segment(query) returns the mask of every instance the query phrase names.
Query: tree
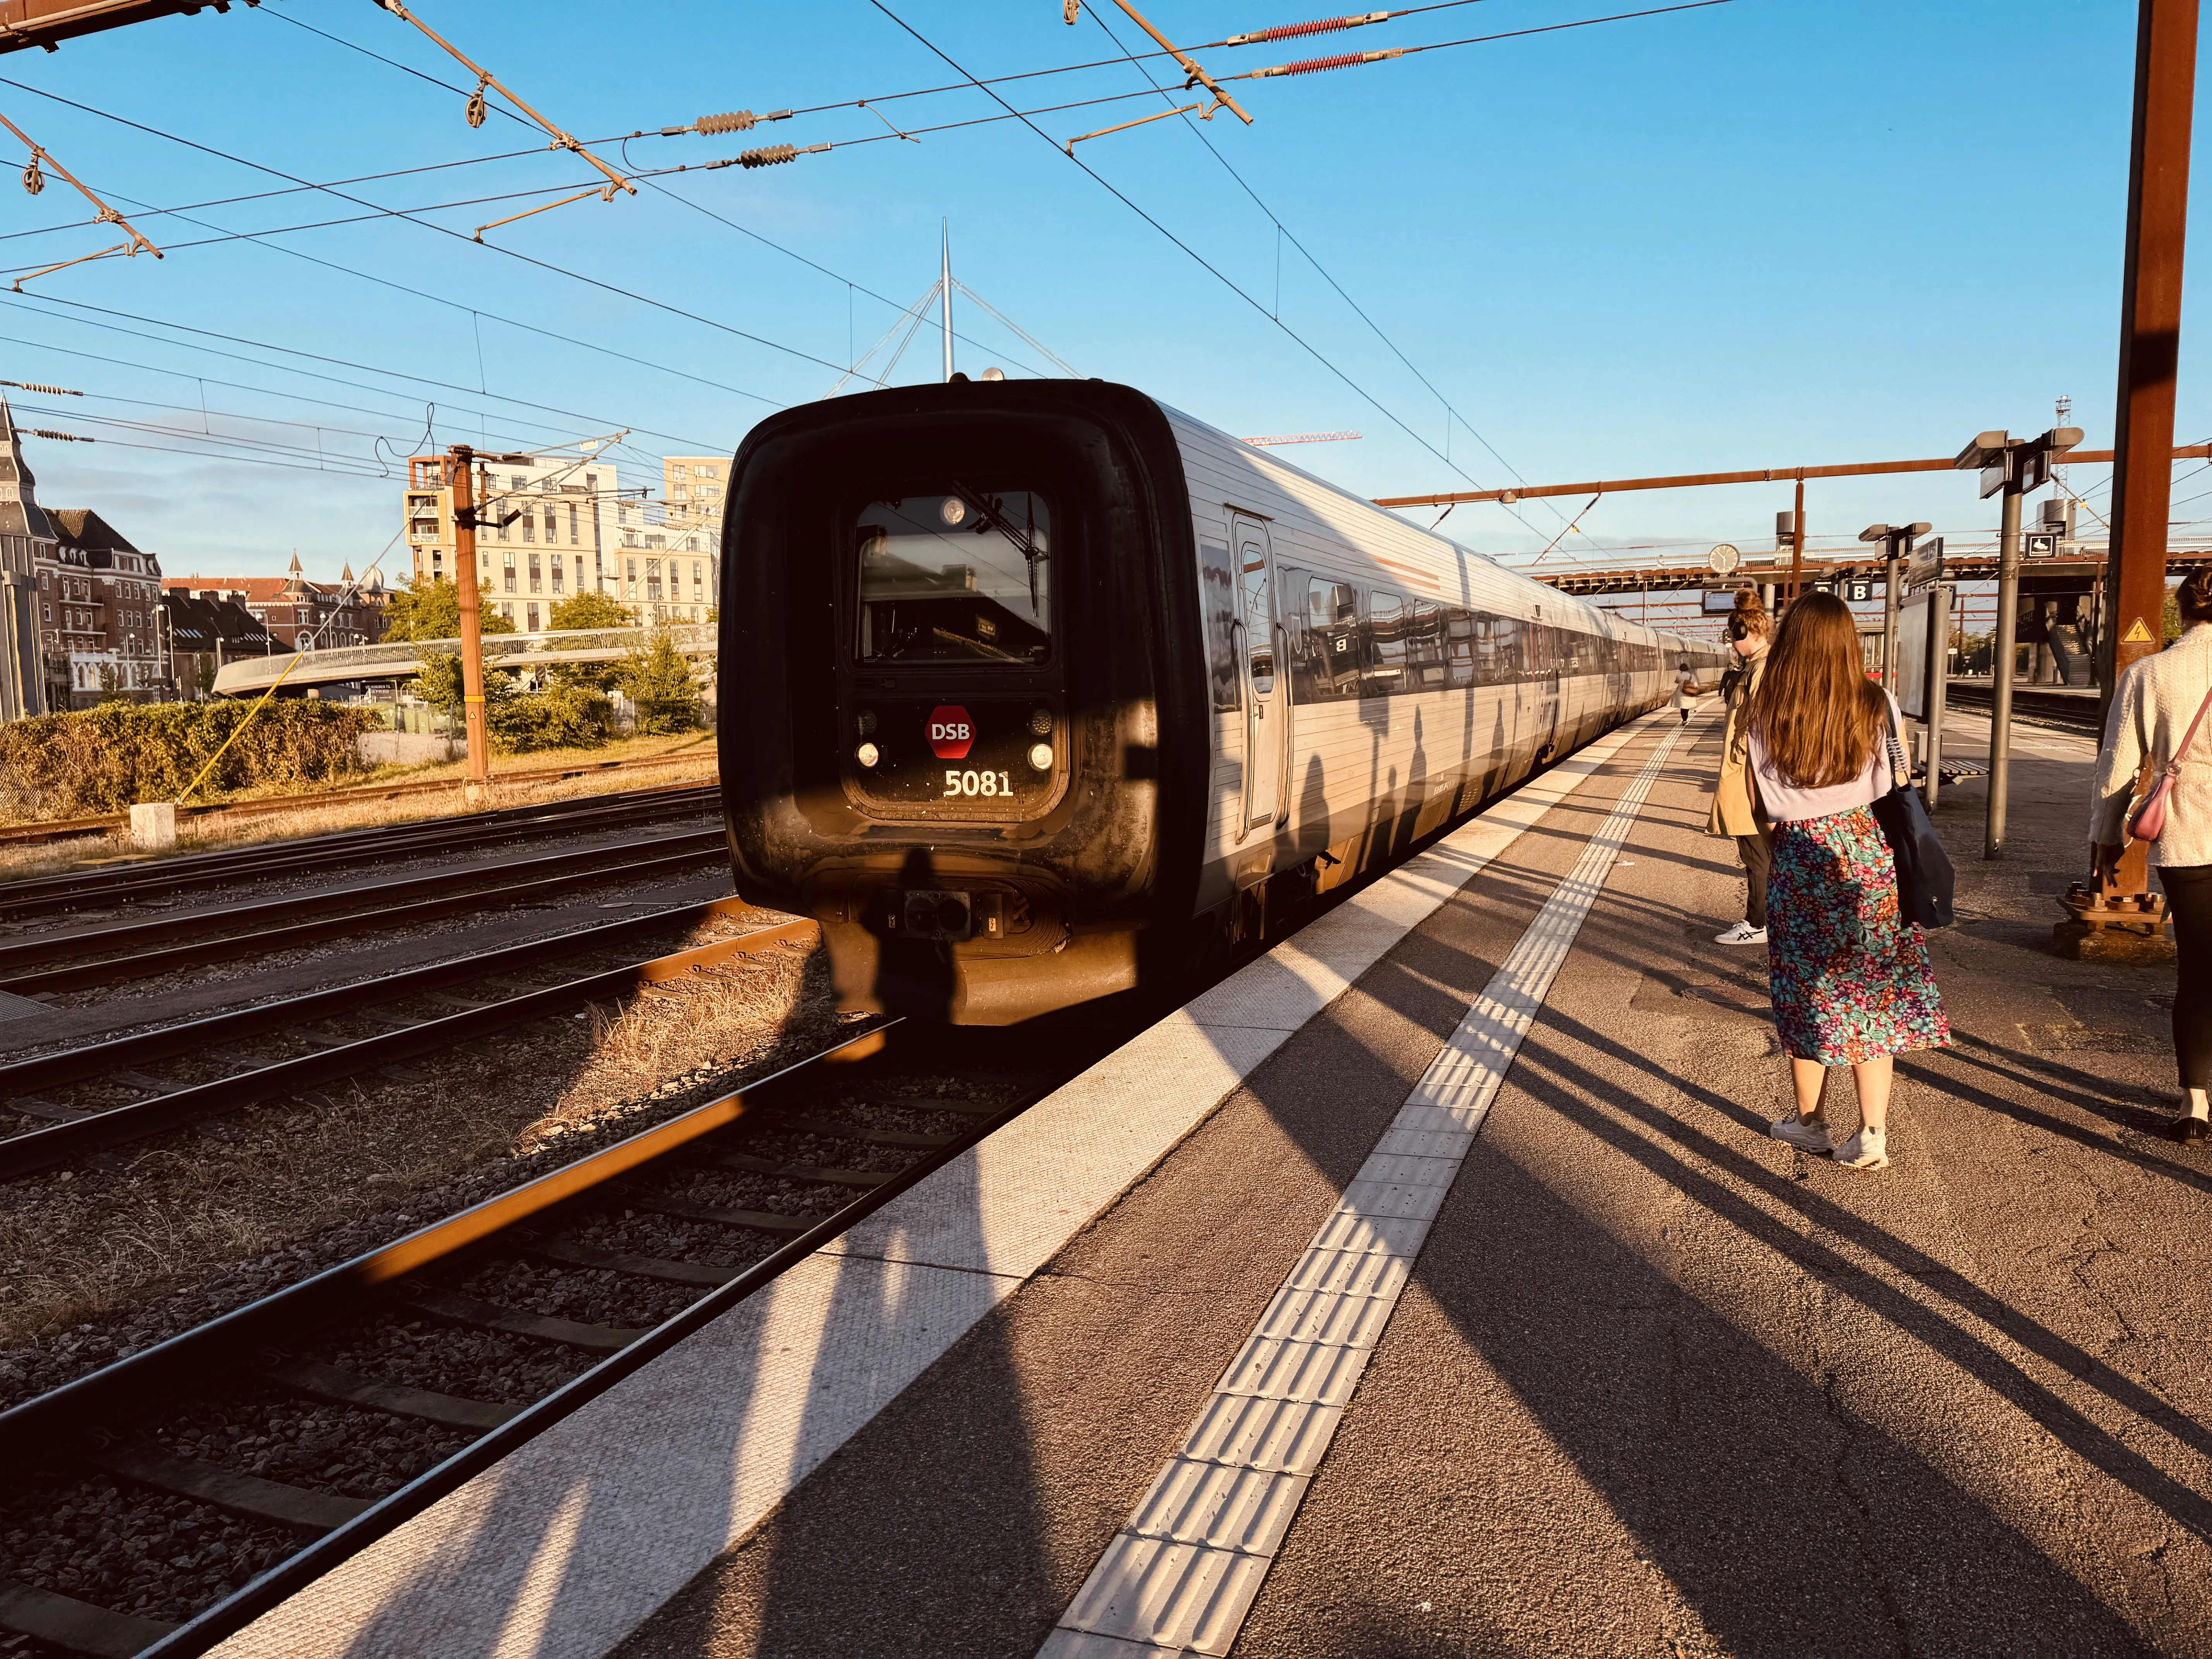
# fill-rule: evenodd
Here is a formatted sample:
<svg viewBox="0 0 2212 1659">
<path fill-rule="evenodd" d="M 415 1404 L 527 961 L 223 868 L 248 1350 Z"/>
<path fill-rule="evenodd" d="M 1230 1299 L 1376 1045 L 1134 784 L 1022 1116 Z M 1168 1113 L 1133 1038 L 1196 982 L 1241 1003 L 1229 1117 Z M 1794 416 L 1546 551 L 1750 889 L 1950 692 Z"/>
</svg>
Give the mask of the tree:
<svg viewBox="0 0 2212 1659">
<path fill-rule="evenodd" d="M 453 582 L 410 577 L 387 605 L 384 639 L 393 641 L 452 640 L 459 637 L 460 628 L 458 586 Z M 486 634 L 514 632 L 514 625 L 488 605 L 479 605 L 480 631 Z"/>
<path fill-rule="evenodd" d="M 655 628 L 647 644 L 634 648 L 616 668 L 615 678 L 635 707 L 635 729 L 641 733 L 672 733 L 694 729 L 701 723 L 699 691 L 690 665 L 665 629 Z"/>
<path fill-rule="evenodd" d="M 555 631 L 629 628 L 637 625 L 635 614 L 605 593 L 581 592 L 554 606 L 549 622 Z M 550 675 L 554 685 L 606 694 L 617 686 L 618 665 L 609 661 L 550 666 Z M 581 649 L 583 641 L 556 639 L 550 642 L 553 649 Z"/>
<path fill-rule="evenodd" d="M 554 630 L 574 630 L 631 627 L 638 624 L 635 614 L 607 594 L 583 590 L 554 605 L 550 615 L 550 628 Z"/>
<path fill-rule="evenodd" d="M 422 653 L 421 672 L 411 684 L 422 701 L 453 720 L 465 717 L 465 698 L 461 658 L 458 650 L 434 650 Z M 490 720 L 499 708 L 519 696 L 511 673 L 489 669 L 483 676 L 486 714 Z"/>
<path fill-rule="evenodd" d="M 99 702 L 104 703 L 125 700 L 120 672 L 116 665 L 110 664 L 100 664 L 98 669 Z"/>
</svg>

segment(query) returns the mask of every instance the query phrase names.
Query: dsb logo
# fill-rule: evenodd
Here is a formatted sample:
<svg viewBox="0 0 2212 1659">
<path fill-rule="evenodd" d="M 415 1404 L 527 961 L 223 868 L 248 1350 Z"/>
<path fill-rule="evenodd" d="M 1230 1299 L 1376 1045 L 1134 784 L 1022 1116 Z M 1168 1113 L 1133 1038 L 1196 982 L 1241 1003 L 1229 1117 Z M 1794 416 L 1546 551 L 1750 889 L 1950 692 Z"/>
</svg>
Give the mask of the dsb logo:
<svg viewBox="0 0 2212 1659">
<path fill-rule="evenodd" d="M 974 738 L 973 725 L 968 711 L 963 706 L 946 705 L 933 708 L 928 722 L 928 735 L 933 751 L 939 759 L 963 760 L 969 755 Z"/>
</svg>

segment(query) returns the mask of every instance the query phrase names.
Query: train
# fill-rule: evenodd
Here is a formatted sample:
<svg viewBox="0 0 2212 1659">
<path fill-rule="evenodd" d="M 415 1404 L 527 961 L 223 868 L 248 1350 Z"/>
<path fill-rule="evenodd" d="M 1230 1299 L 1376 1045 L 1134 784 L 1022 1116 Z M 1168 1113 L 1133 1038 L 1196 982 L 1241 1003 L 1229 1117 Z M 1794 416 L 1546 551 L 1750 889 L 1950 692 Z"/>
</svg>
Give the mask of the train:
<svg viewBox="0 0 2212 1659">
<path fill-rule="evenodd" d="M 842 1009 L 990 1026 L 1182 993 L 1215 964 L 1300 925 L 1330 892 L 1387 868 L 1540 769 L 1669 696 L 1683 663 L 1711 684 L 1722 651 L 1643 628 L 1516 573 L 1128 386 L 1099 380 L 952 380 L 831 398 L 781 412 L 755 427 L 734 457 L 726 502 L 719 621 L 720 772 L 733 878 L 747 900 L 817 920 Z"/>
</svg>

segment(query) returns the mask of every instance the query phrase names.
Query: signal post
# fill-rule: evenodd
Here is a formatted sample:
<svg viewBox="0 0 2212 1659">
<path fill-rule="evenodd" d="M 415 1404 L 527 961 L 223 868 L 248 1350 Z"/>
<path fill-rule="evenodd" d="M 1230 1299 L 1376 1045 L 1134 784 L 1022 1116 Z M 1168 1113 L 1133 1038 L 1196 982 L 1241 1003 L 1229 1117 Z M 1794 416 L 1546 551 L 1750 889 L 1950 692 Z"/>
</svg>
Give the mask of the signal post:
<svg viewBox="0 0 2212 1659">
<path fill-rule="evenodd" d="M 486 722 L 476 535 L 480 522 L 474 496 L 474 467 L 478 459 L 469 445 L 451 446 L 447 461 L 455 538 L 456 580 L 459 619 L 467 773 L 464 795 L 469 805 L 484 805 L 489 799 L 488 730 Z M 481 459 L 505 464 L 527 464 L 530 457 L 505 455 Z"/>
</svg>

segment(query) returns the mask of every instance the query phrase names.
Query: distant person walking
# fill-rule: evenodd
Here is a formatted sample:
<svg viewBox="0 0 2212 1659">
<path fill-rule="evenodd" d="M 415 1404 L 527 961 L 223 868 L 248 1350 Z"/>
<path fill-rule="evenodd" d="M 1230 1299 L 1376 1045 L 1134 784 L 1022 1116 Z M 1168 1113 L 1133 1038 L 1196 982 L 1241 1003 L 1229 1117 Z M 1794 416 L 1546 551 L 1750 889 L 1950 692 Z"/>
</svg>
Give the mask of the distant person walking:
<svg viewBox="0 0 2212 1659">
<path fill-rule="evenodd" d="M 1681 723 L 1686 726 L 1698 696 L 1698 682 L 1688 659 L 1681 660 L 1671 705 L 1680 712 Z"/>
<path fill-rule="evenodd" d="M 1748 710 L 1764 672 L 1773 626 L 1754 590 L 1741 590 L 1726 629 L 1735 665 L 1725 678 L 1722 756 L 1709 816 L 1708 834 L 1733 838 L 1747 876 L 1746 917 L 1716 937 L 1716 942 L 1736 946 L 1767 943 L 1767 891 L 1771 862 L 1770 826 L 1753 787 L 1748 766 Z"/>
<path fill-rule="evenodd" d="M 1857 1169 L 1886 1167 L 1888 1106 L 1895 1054 L 1949 1045 L 1950 1035 L 1921 929 L 1900 914 L 1893 852 L 1870 808 L 1891 787 L 1893 760 L 1903 763 L 1902 719 L 1890 695 L 1864 677 L 1855 620 L 1846 605 L 1830 594 L 1811 593 L 1795 600 L 1783 619 L 1751 704 L 1748 750 L 1753 786 L 1772 829 L 1772 871 L 1767 896 L 1771 993 L 1781 1046 L 1790 1060 L 1797 1114 L 1772 1123 L 1773 1137 Z M 1821 1102 L 1827 1067 L 1851 1066 L 1862 1127 L 1843 1146 L 1833 1145 Z"/>
<path fill-rule="evenodd" d="M 2148 858 L 2166 895 L 2178 947 L 2178 974 L 2172 1024 L 2184 1104 L 2166 1130 L 2177 1141 L 2197 1140 L 2212 1133 L 2208 1119 L 2208 1088 L 2212 1086 L 2212 720 L 2203 719 L 2212 691 L 2212 569 L 2199 569 L 2183 583 L 2176 598 L 2184 631 L 2164 652 L 2136 663 L 2120 679 L 2112 702 L 2093 796 L 2092 860 L 2100 883 L 2124 850 L 2128 809 L 2145 760 L 2162 772 L 2178 761 L 2161 829 L 2148 843 Z"/>
</svg>

